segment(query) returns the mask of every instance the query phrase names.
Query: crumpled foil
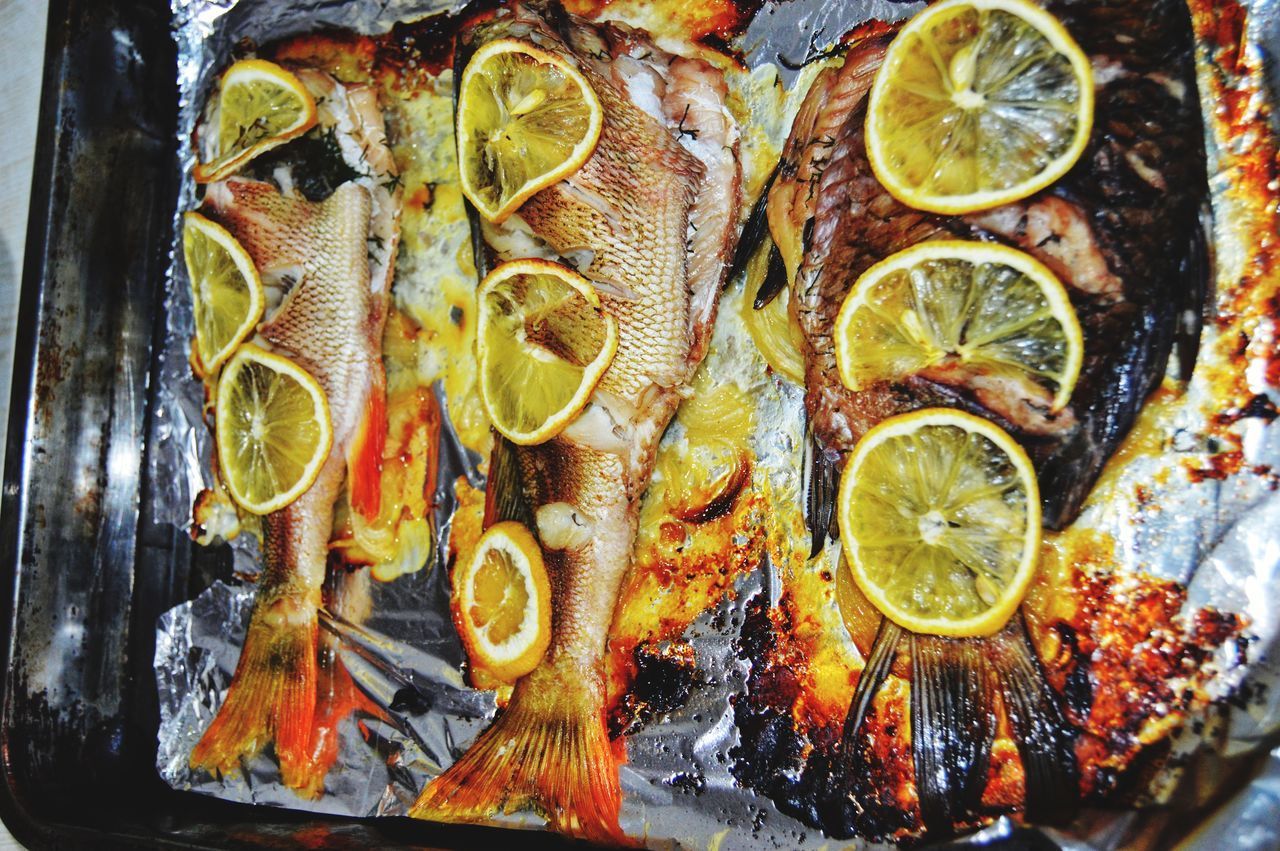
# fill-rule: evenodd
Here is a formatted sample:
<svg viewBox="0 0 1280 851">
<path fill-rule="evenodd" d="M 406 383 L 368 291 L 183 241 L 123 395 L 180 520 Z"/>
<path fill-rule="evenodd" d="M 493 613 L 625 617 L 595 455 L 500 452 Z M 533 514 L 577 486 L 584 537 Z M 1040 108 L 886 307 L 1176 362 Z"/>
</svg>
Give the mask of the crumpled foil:
<svg viewBox="0 0 1280 851">
<path fill-rule="evenodd" d="M 393 722 L 362 713 L 341 723 L 339 756 L 320 799 L 305 802 L 279 783 L 275 762 L 259 755 L 240 776 L 217 779 L 189 770 L 187 756 L 223 698 L 238 657 L 254 593 L 252 584 L 217 584 L 160 618 L 155 663 L 161 715 L 157 770 L 173 787 L 240 801 L 349 816 L 403 815 L 425 783 L 456 759 L 496 711 L 492 693 L 468 689 L 459 671 L 464 655 L 449 617 L 447 571 L 430 566 L 389 583 L 372 583 L 373 613 L 362 625 L 326 620 L 352 676 Z M 1205 605 L 1248 617 L 1248 664 L 1239 665 L 1233 642 L 1212 661 L 1211 695 L 1219 698 L 1202 735 L 1181 735 L 1174 751 L 1228 758 L 1274 743 L 1280 730 L 1280 606 L 1280 498 L 1269 470 L 1280 467 L 1280 429 L 1265 417 L 1242 418 L 1237 425 L 1242 463 L 1234 474 L 1196 484 L 1159 473 L 1207 451 L 1192 440 L 1180 446 L 1178 436 L 1201 434 L 1213 400 L 1209 384 L 1194 381 L 1167 425 L 1173 453 L 1137 457 L 1122 470 L 1114 494 L 1132 493 L 1143 482 L 1159 511 L 1134 524 L 1132 506 L 1093 499 L 1076 525 L 1107 532 L 1117 541 L 1118 568 L 1178 581 L 1188 589 L 1187 612 Z M 827 841 L 814 829 L 777 812 L 771 801 L 738 785 L 729 772 L 729 751 L 738 742 L 731 701 L 743 688 L 748 666 L 734 648 L 748 598 L 763 591 L 776 601 L 779 578 L 765 564 L 695 622 L 684 637 L 696 650 L 699 685 L 686 705 L 627 738 L 622 827 L 652 847 L 822 847 Z M 174 220 L 195 204 L 190 137 L 215 77 L 244 38 L 259 43 L 328 27 L 370 34 L 462 4 L 440 0 L 173 0 L 180 109 L 177 143 L 185 175 Z M 179 243 L 171 271 L 152 474 L 159 518 L 189 529 L 191 501 L 210 477 L 211 436 L 203 421 L 202 391 L 187 365 L 192 316 Z M 771 2 L 766 3 L 736 43 L 752 66 L 776 62 L 784 84 L 794 80 L 792 67 L 867 19 L 901 20 L 923 4 L 877 0 Z M 1280 747 L 1273 749 L 1258 775 L 1194 830 L 1194 846 L 1260 849 L 1280 846 Z M 779 380 L 760 400 L 759 463 L 798 463 L 800 394 Z M 1116 848 L 1148 814 L 1132 810 L 1084 816 L 1071 830 L 1044 830 L 1045 836 L 1066 849 Z M 1219 287 L 1233 272 L 1239 239 L 1226 175 L 1212 176 Z M 1241 4 L 1251 17 L 1242 55 L 1267 58 L 1280 43 L 1280 2 L 1254 0 Z M 464 475 L 479 485 L 476 460 L 448 436 L 440 482 Z M 237 572 L 256 571 L 256 547 L 246 534 L 233 545 Z M 446 553 L 452 492 L 442 487 L 436 553 Z M 1265 381 L 1265 363 L 1250 362 L 1247 375 L 1252 390 L 1280 402 L 1280 394 Z M 1280 83 L 1280 63 L 1256 61 L 1261 91 L 1264 97 Z M 964 842 L 977 844 L 1010 834 L 1013 822 L 1004 818 Z M 1207 322 L 1200 361 L 1221 357 L 1217 330 Z M 1211 176 L 1232 141 L 1209 135 Z M 537 828 L 541 820 L 528 815 L 495 817 L 494 824 Z M 694 797 L 676 779 L 694 774 L 702 780 Z M 1257 331 L 1275 336 L 1274 314 Z M 1156 782 L 1178 782 L 1177 769 Z M 1224 700 L 1247 690 L 1248 701 Z"/>
</svg>

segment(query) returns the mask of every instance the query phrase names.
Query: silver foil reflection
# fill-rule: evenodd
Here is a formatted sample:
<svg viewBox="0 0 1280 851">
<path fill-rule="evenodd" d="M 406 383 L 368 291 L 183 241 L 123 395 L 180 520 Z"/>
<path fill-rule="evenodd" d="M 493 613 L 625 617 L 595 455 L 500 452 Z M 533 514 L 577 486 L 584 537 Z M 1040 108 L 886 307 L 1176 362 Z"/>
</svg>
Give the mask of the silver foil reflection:
<svg viewBox="0 0 1280 851">
<path fill-rule="evenodd" d="M 157 626 L 156 672 L 161 714 L 157 768 L 171 786 L 238 801 L 352 816 L 403 815 L 423 785 L 459 755 L 494 714 L 493 694 L 467 689 L 459 672 L 463 654 L 450 620 L 446 571 L 428 568 L 372 588 L 374 614 L 360 626 L 329 617 L 323 622 L 360 687 L 389 714 L 391 723 L 363 713 L 342 723 L 339 756 L 320 799 L 306 802 L 279 784 L 274 760 L 261 755 L 238 777 L 219 780 L 187 769 L 188 754 L 219 706 L 236 665 L 254 587 L 217 583 L 196 599 L 164 614 Z M 1126 507 L 1093 501 L 1078 523 L 1114 537 L 1121 568 L 1179 581 L 1188 588 L 1187 611 L 1207 605 L 1250 618 L 1248 665 L 1241 666 L 1226 648 L 1214 659 L 1210 693 L 1223 698 L 1245 686 L 1254 699 L 1211 707 L 1203 738 L 1186 730 L 1174 745 L 1183 765 L 1254 750 L 1280 730 L 1280 607 L 1280 495 L 1249 469 L 1268 464 L 1280 470 L 1280 427 L 1255 418 L 1240 422 L 1246 473 L 1192 486 L 1182 476 L 1156 476 L 1179 458 L 1141 457 L 1124 470 L 1117 494 L 1147 482 L 1160 509 L 1137 525 Z M 736 784 L 729 771 L 729 751 L 738 741 L 730 700 L 742 690 L 747 666 L 733 646 L 748 598 L 763 590 L 776 600 L 776 578 L 766 570 L 747 577 L 684 636 L 696 651 L 700 684 L 686 706 L 650 724 L 627 739 L 628 763 L 622 767 L 623 827 L 652 847 L 822 847 L 827 841 L 815 830 L 779 813 L 770 801 Z M 173 0 L 180 110 L 177 144 L 185 175 L 193 164 L 189 140 L 211 84 L 243 38 L 260 43 L 331 26 L 378 34 L 397 22 L 454 9 L 448 0 Z M 177 260 L 171 271 L 152 475 L 159 517 L 189 528 L 191 500 L 209 477 L 210 435 L 203 421 L 201 391 L 186 362 L 192 322 L 185 274 Z M 751 65 L 798 63 L 868 18 L 902 19 L 920 6 L 880 0 L 766 2 L 739 42 Z M 1280 847 L 1280 753 L 1275 749 L 1258 777 L 1199 827 L 1194 845 L 1257 849 Z M 1064 848 L 1113 849 L 1148 815 L 1142 812 L 1088 813 L 1072 830 L 1045 832 Z M 791 449 L 779 447 L 801 417 L 799 395 L 781 382 L 761 405 L 758 456 L 785 459 Z M 1253 0 L 1248 51 L 1280 46 L 1279 0 Z M 1202 427 L 1207 388 L 1194 382 L 1173 426 L 1193 435 Z M 441 455 L 443 483 L 465 474 L 478 482 L 473 460 L 453 442 Z M 253 572 L 257 557 L 248 535 L 234 545 L 237 570 Z M 980 843 L 1009 834 L 1013 825 L 1004 818 L 965 843 Z M 1179 767 L 1160 776 L 1151 797 L 1161 799 L 1179 784 Z M 195 185 L 186 177 L 175 218 L 195 205 Z M 537 829 L 541 821 L 529 815 L 494 819 L 496 823 Z M 444 553 L 451 502 L 445 500 L 437 519 Z M 1217 204 L 1219 235 L 1231 229 L 1228 206 Z M 1174 452 L 1194 457 L 1203 447 L 1173 442 Z M 1222 177 L 1210 179 L 1216 202 L 1226 191 Z M 1217 158 L 1216 140 L 1209 139 L 1211 175 Z M 1207 330 L 1201 356 L 1210 353 L 1213 332 Z M 1256 388 L 1280 402 L 1275 388 Z"/>
</svg>

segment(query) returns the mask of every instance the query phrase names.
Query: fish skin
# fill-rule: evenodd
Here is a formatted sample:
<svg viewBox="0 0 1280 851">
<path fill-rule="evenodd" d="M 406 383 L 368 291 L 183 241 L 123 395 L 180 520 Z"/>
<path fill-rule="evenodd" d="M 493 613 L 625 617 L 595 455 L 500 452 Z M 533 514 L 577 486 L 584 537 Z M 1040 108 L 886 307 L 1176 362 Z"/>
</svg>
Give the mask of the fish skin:
<svg viewBox="0 0 1280 851">
<path fill-rule="evenodd" d="M 668 56 L 641 32 L 618 24 L 590 24 L 553 5 L 523 5 L 474 33 L 472 44 L 515 34 L 563 56 L 582 71 L 600 99 L 605 122 L 595 152 L 577 173 L 531 197 L 504 226 L 507 237 L 515 227 L 531 238 L 514 243 L 485 225 L 492 255 L 508 261 L 533 244 L 548 257 L 567 258 L 597 288 L 606 310 L 618 320 L 620 346 L 582 415 L 559 435 L 541 446 L 513 447 L 500 441 L 492 468 L 519 469 L 519 481 L 490 480 L 490 488 L 519 487 L 527 516 L 537 518 L 540 507 L 568 505 L 591 530 L 579 543 L 560 549 L 543 548 L 552 590 L 553 627 L 550 648 L 538 667 L 516 683 L 509 707 L 449 770 L 424 790 L 411 815 L 442 820 L 475 820 L 532 803 L 561 832 L 606 842 L 628 842 L 618 823 L 621 796 L 617 763 L 605 727 L 604 651 L 620 587 L 630 563 L 641 499 L 653 468 L 658 443 L 706 349 L 736 232 L 740 187 L 736 126 L 723 106 L 727 91 L 721 74 L 700 60 Z"/>
<path fill-rule="evenodd" d="M 873 39 L 852 45 L 841 68 L 821 72 L 798 114 L 769 203 L 770 224 L 780 248 L 804 243 L 804 259 L 794 279 L 795 308 L 805 339 L 808 416 L 822 446 L 836 454 L 847 452 L 867 429 L 888 416 L 931 405 L 957 406 L 996 421 L 1026 448 L 1040 475 L 1045 525 L 1057 529 L 1073 520 L 1105 463 L 1130 428 L 1146 396 L 1160 384 L 1182 312 L 1200 313 L 1204 290 L 1200 212 L 1207 193 L 1200 114 L 1195 85 L 1191 36 L 1187 13 L 1176 0 L 1146 0 L 1136 3 L 1063 0 L 1042 4 L 1062 21 L 1093 62 L 1096 83 L 1095 124 L 1091 141 L 1076 166 L 1058 182 L 1024 201 L 966 216 L 942 216 L 909 209 L 888 194 L 870 172 L 863 133 L 866 95 L 890 38 Z M 1028 251 L 1060 275 L 1082 322 L 1085 360 L 1071 403 L 1063 412 L 1051 413 L 1044 401 L 1005 386 L 964 387 L 938 374 L 852 393 L 839 382 L 831 334 L 836 315 L 852 283 L 875 262 L 919 242 L 938 238 L 994 240 Z"/>
<path fill-rule="evenodd" d="M 399 191 L 386 189 L 388 173 L 371 169 L 393 168 L 381 114 L 371 90 L 346 89 L 326 74 L 308 70 L 299 75 L 309 87 L 326 95 L 325 120 L 338 127 L 344 143 L 364 152 L 365 173 L 360 180 L 343 183 L 324 201 L 311 202 L 270 182 L 234 177 L 208 185 L 203 208 L 244 246 L 267 285 L 284 291 L 259 327 L 253 341 L 291 360 L 312 375 L 326 394 L 333 430 L 333 446 L 315 481 L 295 502 L 262 518 L 263 569 L 242 655 L 225 701 L 190 757 L 191 766 L 227 773 L 274 740 L 284 783 L 306 798 L 321 795 L 326 767 L 317 729 L 318 623 L 336 503 L 346 482 L 350 491 L 360 476 L 375 480 L 380 473 L 381 446 L 375 435 L 385 432 L 385 423 L 375 422 L 384 409 L 385 379 L 381 357 L 381 342 L 399 228 Z M 371 237 L 382 250 L 370 252 Z"/>
</svg>

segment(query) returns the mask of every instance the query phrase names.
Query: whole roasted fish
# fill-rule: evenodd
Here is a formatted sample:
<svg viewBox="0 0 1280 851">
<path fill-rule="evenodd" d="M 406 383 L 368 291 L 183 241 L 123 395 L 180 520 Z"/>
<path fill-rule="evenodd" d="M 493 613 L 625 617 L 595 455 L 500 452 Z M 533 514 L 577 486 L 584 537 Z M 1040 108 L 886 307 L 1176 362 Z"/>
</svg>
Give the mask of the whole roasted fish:
<svg viewBox="0 0 1280 851">
<path fill-rule="evenodd" d="M 565 13 L 558 5 L 521 5 L 459 35 L 457 67 L 480 45 L 498 38 L 521 38 L 566 58 L 584 73 L 603 107 L 603 129 L 594 153 L 578 172 L 536 194 L 500 227 L 485 226 L 476 265 L 538 254 L 573 266 L 596 287 L 621 330 L 618 351 L 584 412 L 559 436 L 540 446 L 514 447 L 499 438 L 490 467 L 488 522 L 518 518 L 536 528 L 551 579 L 553 630 L 550 648 L 537 668 L 517 682 L 509 706 L 454 765 L 424 790 L 411 815 L 442 820 L 473 820 L 532 804 L 557 830 L 602 841 L 621 842 L 619 767 L 606 731 L 603 656 L 620 584 L 630 564 L 641 496 L 648 484 L 659 440 L 706 350 L 716 305 L 736 234 L 740 177 L 737 129 L 725 106 L 726 88 L 722 75 L 704 61 L 667 54 L 640 31 L 618 24 L 592 24 Z"/>
<path fill-rule="evenodd" d="M 794 307 L 805 339 L 806 405 L 813 438 L 809 518 L 816 552 L 830 525 L 835 463 L 872 426 L 888 416 L 931 405 L 958 406 L 997 422 L 1026 448 L 1039 473 L 1045 525 L 1057 529 L 1071 521 L 1150 392 L 1159 385 L 1176 339 L 1183 378 L 1192 367 L 1207 282 L 1206 253 L 1200 215 L 1207 192 L 1201 119 L 1195 85 L 1189 15 L 1179 0 L 1053 0 L 1044 7 L 1059 18 L 1092 60 L 1096 91 L 1093 136 L 1076 166 L 1060 181 L 1021 202 L 963 216 L 934 215 L 905 207 L 881 186 L 868 164 L 863 128 L 868 92 L 891 35 L 853 44 L 841 65 L 820 71 L 799 111 L 768 199 L 768 221 L 783 261 L 794 277 Z M 1030 253 L 1055 272 L 1067 288 L 1084 330 L 1084 364 L 1069 405 L 1058 413 L 1031 388 L 980 376 L 936 374 L 851 393 L 840 381 L 832 338 L 835 317 L 854 282 L 870 265 L 925 239 L 957 239 L 999 241 Z"/>
<path fill-rule="evenodd" d="M 254 340 L 305 368 L 325 391 L 332 421 L 334 444 L 316 481 L 293 504 L 262 518 L 263 569 L 241 656 L 224 702 L 189 759 L 193 767 L 228 772 L 273 742 L 284 784 L 312 797 L 323 790 L 326 744 L 317 739 L 317 688 L 343 675 L 318 668 L 318 622 L 336 502 L 345 486 L 353 509 L 369 517 L 378 515 L 385 425 L 385 381 L 381 356 L 381 339 L 398 236 L 399 192 L 376 93 L 371 88 L 343 86 L 327 74 L 302 68 L 296 73 L 319 103 L 320 128 L 285 147 L 270 181 L 235 177 L 209 185 L 203 202 L 206 214 L 226 227 L 249 252 L 268 292 L 268 310 Z M 308 150 L 318 138 L 327 140 L 330 152 L 353 176 L 321 200 L 309 200 L 297 188 L 315 162 L 289 163 L 289 151 Z M 324 653 L 319 665 L 338 665 L 332 653 Z"/>
<path fill-rule="evenodd" d="M 757 305 L 792 279 L 792 304 L 803 333 L 809 430 L 806 515 L 816 555 L 830 532 L 839 459 L 873 426 L 890 416 L 933 405 L 960 407 L 997 422 L 1028 450 L 1040 479 L 1045 524 L 1055 529 L 1070 523 L 1150 392 L 1160 384 L 1176 341 L 1182 377 L 1191 371 L 1207 281 L 1206 254 L 1200 216 L 1207 190 L 1189 16 L 1179 0 L 1051 0 L 1042 5 L 1060 19 L 1091 59 L 1096 91 L 1093 135 L 1081 159 L 1063 179 L 1023 201 L 964 216 L 935 215 L 906 207 L 881 187 L 868 162 L 864 132 L 868 94 L 893 32 L 852 43 L 842 61 L 819 72 L 799 111 L 766 203 L 777 255 Z M 1038 821 L 1060 821 L 1074 813 L 1079 792 L 1073 733 L 1019 613 L 1002 633 L 987 639 L 950 639 L 908 633 L 886 619 L 881 623 L 835 750 L 811 755 L 804 771 L 817 799 L 794 810 L 833 835 L 877 835 L 875 808 L 904 806 L 866 785 L 864 726 L 880 688 L 904 655 L 909 657 L 910 738 L 920 824 L 933 837 L 979 822 L 995 730 L 1007 728 L 1018 747 L 1027 816 Z M 1046 391 L 982 375 L 934 373 L 852 392 L 841 383 L 832 336 L 837 314 L 854 283 L 870 266 L 911 245 L 934 239 L 992 240 L 1024 250 L 1053 270 L 1066 286 L 1083 328 L 1085 361 L 1069 406 L 1054 413 Z"/>
</svg>

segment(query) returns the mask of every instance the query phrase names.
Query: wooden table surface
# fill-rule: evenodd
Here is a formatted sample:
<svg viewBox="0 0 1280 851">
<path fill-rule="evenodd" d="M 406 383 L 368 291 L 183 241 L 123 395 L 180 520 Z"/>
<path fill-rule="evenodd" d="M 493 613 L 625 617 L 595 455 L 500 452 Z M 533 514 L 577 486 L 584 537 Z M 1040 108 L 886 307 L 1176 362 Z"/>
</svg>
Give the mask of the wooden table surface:
<svg viewBox="0 0 1280 851">
<path fill-rule="evenodd" d="M 4 81 L 0 88 L 0 431 L 7 425 L 19 283 L 21 278 L 42 72 L 47 12 L 47 0 L 0 0 L 0 80 Z M 21 848 L 0 825 L 0 851 Z M 0 464 L 3 460 L 4 444 L 0 441 Z"/>
</svg>

